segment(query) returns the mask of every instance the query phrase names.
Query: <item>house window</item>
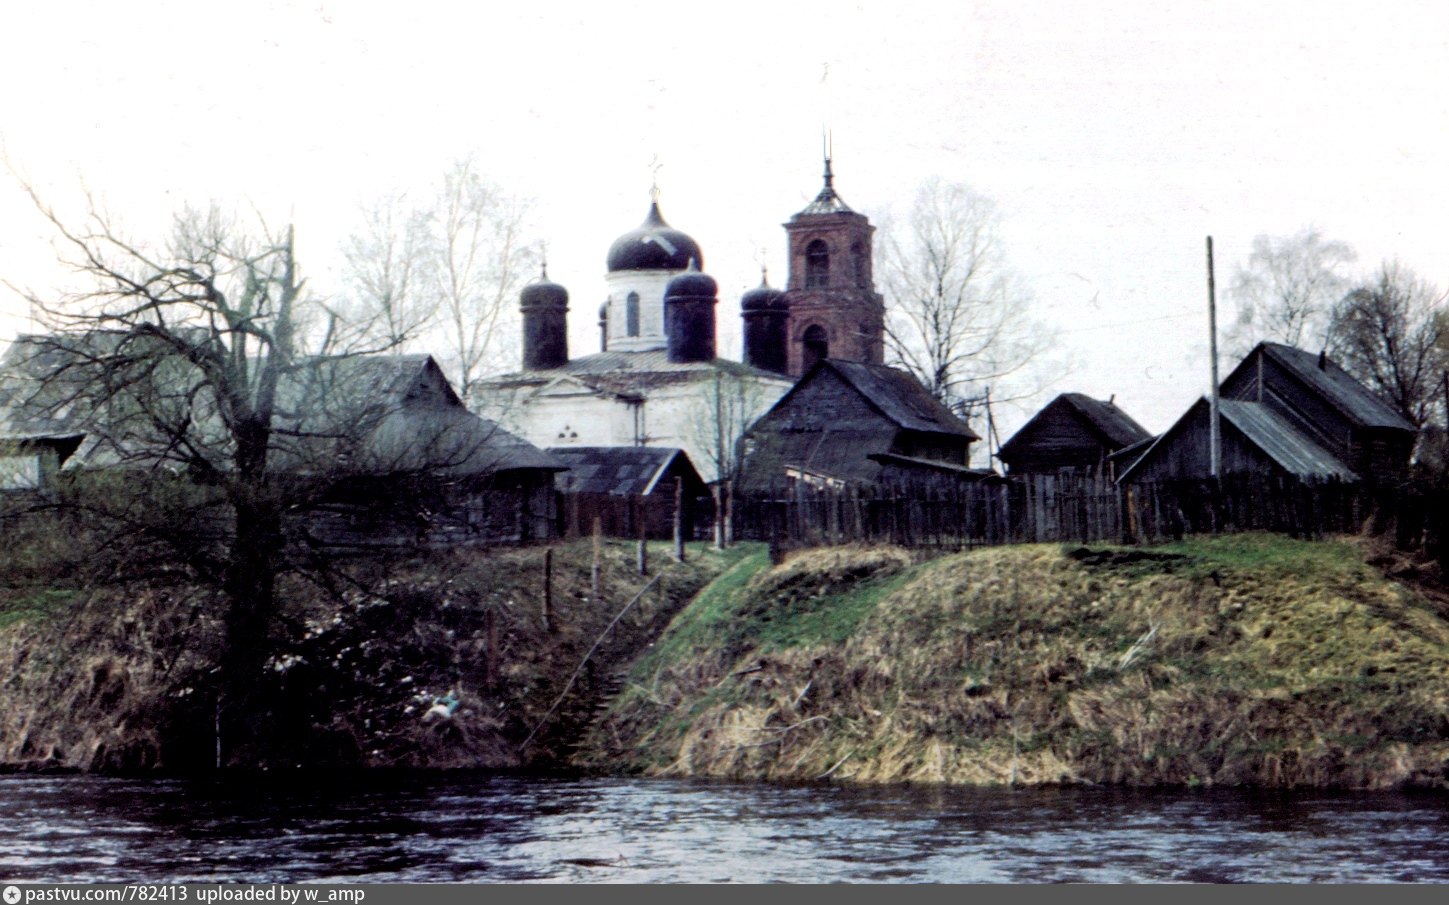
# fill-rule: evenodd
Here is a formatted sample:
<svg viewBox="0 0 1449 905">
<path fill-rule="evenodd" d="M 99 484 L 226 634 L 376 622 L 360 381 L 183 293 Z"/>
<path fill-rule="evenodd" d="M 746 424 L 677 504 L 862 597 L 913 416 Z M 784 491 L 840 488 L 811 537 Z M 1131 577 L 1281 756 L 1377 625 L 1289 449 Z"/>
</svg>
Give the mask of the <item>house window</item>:
<svg viewBox="0 0 1449 905">
<path fill-rule="evenodd" d="M 829 266 L 829 254 L 828 247 L 824 240 L 817 239 L 810 242 L 806 247 L 805 253 L 806 261 L 806 275 L 805 284 L 806 288 L 820 288 L 828 286 Z"/>
<path fill-rule="evenodd" d="M 626 328 L 627 336 L 636 337 L 640 335 L 640 298 L 637 292 L 629 292 L 626 301 Z"/>
<path fill-rule="evenodd" d="M 809 326 L 804 332 L 802 338 L 803 353 L 802 358 L 803 367 L 807 369 L 820 360 L 828 357 L 828 338 L 825 329 L 818 324 Z"/>
</svg>

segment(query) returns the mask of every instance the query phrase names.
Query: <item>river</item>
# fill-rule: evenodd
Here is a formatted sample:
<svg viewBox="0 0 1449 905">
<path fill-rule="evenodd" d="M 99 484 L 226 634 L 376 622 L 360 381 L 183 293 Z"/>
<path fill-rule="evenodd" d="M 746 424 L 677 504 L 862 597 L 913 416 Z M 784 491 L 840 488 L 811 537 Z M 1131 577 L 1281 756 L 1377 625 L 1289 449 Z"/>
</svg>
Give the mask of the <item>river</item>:
<svg viewBox="0 0 1449 905">
<path fill-rule="evenodd" d="M 15 775 L 0 778 L 0 882 L 525 882 L 1175 882 L 1449 882 L 1449 797 L 1439 794 L 1048 789 L 1007 790 L 730 783 L 604 778 L 567 778 L 465 773 L 194 780 Z"/>
</svg>

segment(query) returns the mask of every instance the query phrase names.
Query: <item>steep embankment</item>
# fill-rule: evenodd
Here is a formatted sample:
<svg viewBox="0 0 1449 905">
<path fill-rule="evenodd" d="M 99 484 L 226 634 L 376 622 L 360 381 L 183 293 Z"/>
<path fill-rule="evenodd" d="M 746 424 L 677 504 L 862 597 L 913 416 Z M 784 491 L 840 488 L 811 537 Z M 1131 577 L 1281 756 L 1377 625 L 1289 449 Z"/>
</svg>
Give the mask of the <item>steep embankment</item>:
<svg viewBox="0 0 1449 905">
<path fill-rule="evenodd" d="M 357 563 L 322 577 L 285 579 L 271 670 L 255 691 L 267 723 L 265 747 L 220 746 L 228 765 L 254 767 L 338 766 L 499 767 L 557 763 L 617 681 L 616 671 L 654 638 L 687 600 L 740 554 L 692 547 L 688 564 L 675 564 L 656 546 L 651 560 L 664 574 L 606 637 L 557 710 L 550 712 L 580 661 L 615 615 L 649 580 L 636 575 L 633 544 L 606 544 L 599 604 L 591 599 L 591 546 L 584 542 L 559 546 L 553 553 L 553 630 L 542 621 L 543 549 L 457 551 L 387 566 Z M 217 760 L 215 667 L 221 636 L 219 595 L 206 588 L 163 580 L 57 590 L 53 571 L 28 577 L 12 566 L 0 580 L 0 768 L 102 770 L 209 767 Z"/>
<path fill-rule="evenodd" d="M 801 553 L 773 570 L 758 553 L 719 578 L 677 618 L 655 648 L 635 665 L 628 686 L 593 730 L 578 760 L 589 766 L 661 774 L 788 779 L 832 778 L 867 782 L 1195 784 L 1346 787 L 1445 786 L 1449 768 L 1449 625 L 1438 605 L 1381 575 L 1352 543 L 1308 543 L 1260 534 L 1189 542 L 1152 551 L 1093 550 L 1038 546 L 977 551 L 915 565 L 903 551 L 839 549 Z"/>
</svg>

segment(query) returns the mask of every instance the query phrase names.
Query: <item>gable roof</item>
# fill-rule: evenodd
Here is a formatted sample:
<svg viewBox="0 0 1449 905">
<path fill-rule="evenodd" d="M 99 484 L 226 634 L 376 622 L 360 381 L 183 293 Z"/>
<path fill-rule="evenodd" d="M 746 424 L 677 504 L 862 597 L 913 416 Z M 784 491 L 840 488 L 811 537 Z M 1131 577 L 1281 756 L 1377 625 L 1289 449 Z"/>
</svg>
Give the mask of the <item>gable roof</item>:
<svg viewBox="0 0 1449 905">
<path fill-rule="evenodd" d="M 1223 383 L 1230 383 L 1259 354 L 1267 355 L 1350 420 L 1364 427 L 1378 427 L 1414 431 L 1415 427 L 1391 406 L 1331 359 L 1284 344 L 1264 341 L 1260 343 L 1233 371 Z"/>
<path fill-rule="evenodd" d="M 467 410 L 433 358 L 426 354 L 304 358 L 280 377 L 276 391 L 275 458 L 280 467 L 306 472 L 348 462 L 354 467 L 379 474 L 425 468 L 452 475 L 523 469 L 563 470 L 564 466 L 533 445 Z M 85 336 L 23 337 L 11 344 L 0 367 L 0 437 L 85 435 L 71 464 L 105 466 L 134 462 L 151 465 L 174 459 L 144 411 L 111 405 L 108 397 L 91 389 L 96 372 L 87 366 L 115 346 L 116 336 L 102 334 Z M 197 444 L 211 448 L 216 461 L 224 461 L 227 438 L 209 407 L 194 391 L 199 377 L 174 356 L 175 371 L 149 371 L 147 377 L 161 382 L 163 405 L 174 401 L 194 423 Z"/>
<path fill-rule="evenodd" d="M 1080 393 L 1070 392 L 1060 394 L 1029 419 L 998 451 L 998 457 L 1008 461 L 1017 447 L 1030 442 L 1039 423 L 1052 409 L 1065 408 L 1076 414 L 1081 422 L 1108 445 L 1119 449 L 1131 446 L 1149 438 L 1150 434 L 1111 401 L 1101 401 Z"/>
<path fill-rule="evenodd" d="M 981 439 L 968 425 L 928 392 L 924 386 L 910 373 L 893 367 L 836 359 L 822 359 L 813 366 L 777 405 L 782 407 L 798 388 L 814 378 L 819 371 L 828 369 L 837 375 L 878 411 L 900 428 L 921 432 L 949 434 L 975 440 Z"/>
<path fill-rule="evenodd" d="M 1073 408 L 1095 429 L 1114 444 L 1120 447 L 1130 446 L 1150 436 L 1146 430 L 1111 401 L 1102 401 L 1080 393 L 1063 393 L 1058 397 Z"/>
<path fill-rule="evenodd" d="M 549 448 L 547 452 L 570 470 L 562 478 L 571 492 L 633 496 L 651 494 L 665 473 L 678 461 L 703 484 L 685 452 L 680 448 L 643 446 L 609 447 L 558 446 Z"/>
<path fill-rule="evenodd" d="M 1336 478 L 1344 480 L 1357 480 L 1358 476 L 1339 459 L 1301 431 L 1265 403 L 1220 398 L 1219 409 L 1223 421 L 1238 430 L 1246 440 L 1286 472 L 1300 478 Z M 1157 438 L 1122 474 L 1118 481 L 1126 481 L 1136 470 L 1177 439 L 1195 418 L 1206 417 L 1209 400 L 1203 396 L 1170 428 Z"/>
</svg>

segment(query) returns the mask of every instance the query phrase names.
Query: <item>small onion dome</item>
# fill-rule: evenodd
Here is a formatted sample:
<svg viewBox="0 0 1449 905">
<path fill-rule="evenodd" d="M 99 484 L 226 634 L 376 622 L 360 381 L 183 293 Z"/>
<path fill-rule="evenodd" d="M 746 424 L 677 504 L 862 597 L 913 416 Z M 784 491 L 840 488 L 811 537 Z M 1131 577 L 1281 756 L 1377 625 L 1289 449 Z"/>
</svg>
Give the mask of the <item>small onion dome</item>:
<svg viewBox="0 0 1449 905">
<path fill-rule="evenodd" d="M 669 226 L 663 219 L 657 202 L 653 202 L 644 223 L 638 228 L 621 236 L 612 244 L 608 253 L 607 268 L 609 272 L 633 270 L 683 270 L 690 260 L 703 261 L 699 246 L 690 236 Z"/>
<path fill-rule="evenodd" d="M 741 310 L 746 311 L 760 311 L 783 310 L 787 307 L 786 297 L 784 291 L 769 286 L 766 280 L 762 274 L 762 282 L 759 286 L 744 293 L 741 298 Z"/>
<path fill-rule="evenodd" d="M 715 298 L 718 292 L 718 286 L 714 279 L 698 269 L 695 261 L 692 259 L 688 262 L 689 270 L 671 279 L 665 288 L 665 299 L 692 297 Z"/>
<path fill-rule="evenodd" d="M 544 269 L 541 276 L 533 282 L 525 286 L 520 294 L 520 304 L 523 309 L 554 307 L 566 307 L 568 302 L 568 291 L 561 285 L 548 280 L 546 269 Z"/>
</svg>

